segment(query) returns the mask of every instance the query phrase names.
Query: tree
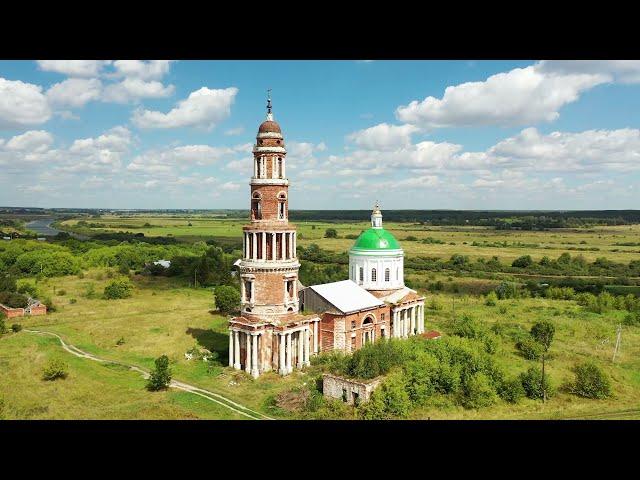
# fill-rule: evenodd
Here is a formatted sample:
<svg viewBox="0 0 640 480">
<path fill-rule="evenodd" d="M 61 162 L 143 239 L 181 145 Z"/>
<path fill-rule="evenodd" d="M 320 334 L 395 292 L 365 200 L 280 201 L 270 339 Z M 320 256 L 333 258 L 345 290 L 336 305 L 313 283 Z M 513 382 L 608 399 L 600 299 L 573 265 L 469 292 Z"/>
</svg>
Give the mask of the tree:
<svg viewBox="0 0 640 480">
<path fill-rule="evenodd" d="M 165 389 L 169 386 L 171 379 L 171 372 L 169 366 L 169 360 L 166 355 L 162 355 L 155 360 L 155 369 L 152 371 L 147 384 L 147 389 L 153 391 L 157 391 Z"/>
<path fill-rule="evenodd" d="M 611 384 L 609 379 L 605 372 L 601 370 L 599 366 L 592 362 L 588 361 L 574 366 L 575 380 L 571 387 L 572 393 L 586 398 L 601 399 L 611 396 Z"/>
<path fill-rule="evenodd" d="M 326 229 L 324 237 L 327 238 L 338 238 L 337 230 L 332 228 L 328 228 L 330 229 Z"/>
<path fill-rule="evenodd" d="M 216 306 L 221 313 L 226 315 L 234 312 L 238 310 L 240 302 L 240 293 L 236 288 L 225 285 L 222 285 L 215 287 L 214 292 Z"/>
<path fill-rule="evenodd" d="M 543 403 L 546 401 L 545 374 L 545 358 L 553 339 L 555 331 L 555 326 L 550 321 L 542 321 L 534 324 L 531 330 L 531 335 L 537 342 L 541 344 L 543 348 L 542 359 L 542 378 L 541 383 L 543 396 L 542 394 Z"/>
</svg>

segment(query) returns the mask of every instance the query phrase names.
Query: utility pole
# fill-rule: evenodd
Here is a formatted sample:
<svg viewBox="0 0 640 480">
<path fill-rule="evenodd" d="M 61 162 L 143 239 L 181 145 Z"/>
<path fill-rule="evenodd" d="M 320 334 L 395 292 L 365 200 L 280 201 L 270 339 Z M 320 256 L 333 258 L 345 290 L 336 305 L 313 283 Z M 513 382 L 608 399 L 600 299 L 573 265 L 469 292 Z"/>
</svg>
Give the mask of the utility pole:
<svg viewBox="0 0 640 480">
<path fill-rule="evenodd" d="M 545 353 L 547 352 L 543 352 L 542 355 L 542 384 L 543 400 L 543 404 L 546 403 L 546 394 L 545 381 L 544 383 L 545 377 Z"/>
<path fill-rule="evenodd" d="M 616 356 L 619 350 L 621 342 L 621 339 L 622 327 L 620 323 L 617 328 L 617 334 L 615 346 L 613 355 L 612 362 L 615 362 Z"/>
</svg>

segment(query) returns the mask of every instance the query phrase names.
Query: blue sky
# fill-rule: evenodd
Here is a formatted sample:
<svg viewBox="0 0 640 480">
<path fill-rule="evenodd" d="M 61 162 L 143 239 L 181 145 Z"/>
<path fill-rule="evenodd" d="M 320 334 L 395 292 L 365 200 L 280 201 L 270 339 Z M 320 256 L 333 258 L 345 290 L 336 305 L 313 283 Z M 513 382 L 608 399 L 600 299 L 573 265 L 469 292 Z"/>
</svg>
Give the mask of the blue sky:
<svg viewBox="0 0 640 480">
<path fill-rule="evenodd" d="M 78 61 L 0 61 L 0 206 L 135 208 L 247 208 L 252 147 L 259 123 L 265 119 L 266 88 L 272 88 L 275 119 L 281 124 L 288 150 L 287 173 L 291 183 L 291 207 L 295 209 L 338 209 L 369 208 L 378 199 L 386 209 L 608 209 L 639 208 L 640 162 L 640 61 Z"/>
</svg>

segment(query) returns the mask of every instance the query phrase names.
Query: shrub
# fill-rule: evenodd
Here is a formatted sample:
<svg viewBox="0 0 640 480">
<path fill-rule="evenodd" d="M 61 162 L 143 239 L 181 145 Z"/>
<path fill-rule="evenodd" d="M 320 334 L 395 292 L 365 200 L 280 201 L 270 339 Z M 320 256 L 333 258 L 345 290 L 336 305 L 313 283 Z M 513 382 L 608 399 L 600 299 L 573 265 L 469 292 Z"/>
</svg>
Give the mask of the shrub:
<svg viewBox="0 0 640 480">
<path fill-rule="evenodd" d="M 12 324 L 11 329 L 14 333 L 16 333 L 22 330 L 22 325 L 20 324 L 14 323 L 16 324 Z"/>
<path fill-rule="evenodd" d="M 57 295 L 60 296 L 65 296 L 67 292 L 66 291 L 65 289 L 61 289 L 57 291 Z"/>
<path fill-rule="evenodd" d="M 489 379 L 484 373 L 478 372 L 466 378 L 463 386 L 461 403 L 465 408 L 474 409 L 485 407 L 494 403 L 497 399 L 496 392 Z"/>
<path fill-rule="evenodd" d="M 385 380 L 372 394 L 369 402 L 363 403 L 358 410 L 362 419 L 382 419 L 401 418 L 407 415 L 411 406 L 411 402 L 401 375 L 393 375 Z"/>
<path fill-rule="evenodd" d="M 640 324 L 640 312 L 633 312 L 626 315 L 622 323 L 627 326 L 639 326 Z"/>
<path fill-rule="evenodd" d="M 515 259 L 512 263 L 512 267 L 522 268 L 526 268 L 532 265 L 533 263 L 532 257 L 529 255 L 525 255 Z"/>
<path fill-rule="evenodd" d="M 214 288 L 215 302 L 216 306 L 220 312 L 226 315 L 238 310 L 240 303 L 240 293 L 236 288 L 225 285 L 221 285 Z"/>
<path fill-rule="evenodd" d="M 541 368 L 535 367 L 530 367 L 527 371 L 520 374 L 520 381 L 527 397 L 533 399 L 543 399 L 542 374 Z M 553 391 L 548 375 L 545 375 L 544 384 L 547 398 L 548 397 L 552 396 Z"/>
<path fill-rule="evenodd" d="M 326 229 L 325 232 L 324 238 L 338 238 L 337 230 L 332 228 L 328 228 L 330 229 Z"/>
<path fill-rule="evenodd" d="M 416 405 L 424 405 L 429 398 L 435 393 L 435 372 L 437 371 L 438 363 L 434 356 L 428 355 L 421 355 L 417 360 L 407 363 L 405 367 L 406 389 L 412 403 Z"/>
<path fill-rule="evenodd" d="M 525 359 L 529 360 L 536 360 L 540 359 L 544 349 L 542 345 L 533 339 L 530 337 L 516 343 L 516 347 L 520 352 Z"/>
<path fill-rule="evenodd" d="M 488 306 L 495 306 L 497 303 L 498 298 L 496 293 L 494 291 L 490 291 L 487 295 L 485 299 L 485 305 Z"/>
<path fill-rule="evenodd" d="M 608 398 L 611 394 L 611 384 L 609 378 L 606 374 L 599 366 L 590 361 L 579 364 L 574 367 L 575 381 L 571 386 L 571 391 L 576 395 L 588 398 L 597 399 Z"/>
<path fill-rule="evenodd" d="M 72 298 L 69 300 L 70 304 L 73 304 L 77 303 L 77 299 L 76 298 Z"/>
<path fill-rule="evenodd" d="M 452 333 L 457 336 L 467 338 L 482 338 L 484 335 L 484 330 L 481 324 L 477 321 L 465 314 L 460 318 L 454 320 L 453 323 Z"/>
<path fill-rule="evenodd" d="M 489 354 L 493 354 L 497 351 L 499 344 L 499 340 L 495 334 L 486 334 L 483 339 L 484 346 L 484 350 Z"/>
<path fill-rule="evenodd" d="M 8 331 L 6 326 L 4 313 L 0 312 L 1 313 L 3 313 L 0 316 L 0 334 L 8 333 L 6 332 Z"/>
<path fill-rule="evenodd" d="M 495 290 L 498 298 L 501 299 L 518 298 L 519 294 L 517 284 L 510 282 L 502 282 Z"/>
<path fill-rule="evenodd" d="M 525 396 L 525 391 L 522 384 L 521 380 L 518 378 L 515 378 L 504 381 L 498 390 L 498 393 L 501 398 L 507 402 L 514 404 L 518 402 L 521 398 Z"/>
<path fill-rule="evenodd" d="M 120 280 L 115 280 L 108 284 L 104 289 L 104 299 L 121 299 L 129 297 L 132 295 L 132 290 L 133 286 L 128 280 L 124 279 Z"/>
<path fill-rule="evenodd" d="M 171 379 L 171 372 L 169 368 L 169 360 L 166 355 L 162 355 L 155 360 L 155 367 L 150 376 L 147 383 L 147 389 L 153 391 L 165 389 L 169 386 Z"/>
<path fill-rule="evenodd" d="M 55 380 L 59 378 L 66 378 L 68 374 L 68 367 L 66 363 L 59 359 L 55 358 L 50 360 L 44 368 L 43 377 L 44 380 L 51 381 Z"/>
</svg>

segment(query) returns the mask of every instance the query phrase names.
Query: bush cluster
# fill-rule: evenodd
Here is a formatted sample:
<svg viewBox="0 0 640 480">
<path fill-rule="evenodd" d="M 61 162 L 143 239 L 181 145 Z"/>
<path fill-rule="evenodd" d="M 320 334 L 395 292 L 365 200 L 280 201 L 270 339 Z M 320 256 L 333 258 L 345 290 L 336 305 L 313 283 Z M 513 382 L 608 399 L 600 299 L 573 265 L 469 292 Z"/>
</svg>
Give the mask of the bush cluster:
<svg viewBox="0 0 640 480">
<path fill-rule="evenodd" d="M 130 297 L 132 293 L 133 286 L 128 279 L 123 279 L 121 280 L 115 280 L 109 283 L 104 289 L 104 299 L 121 299 Z"/>
</svg>

